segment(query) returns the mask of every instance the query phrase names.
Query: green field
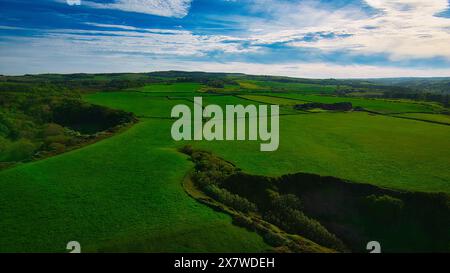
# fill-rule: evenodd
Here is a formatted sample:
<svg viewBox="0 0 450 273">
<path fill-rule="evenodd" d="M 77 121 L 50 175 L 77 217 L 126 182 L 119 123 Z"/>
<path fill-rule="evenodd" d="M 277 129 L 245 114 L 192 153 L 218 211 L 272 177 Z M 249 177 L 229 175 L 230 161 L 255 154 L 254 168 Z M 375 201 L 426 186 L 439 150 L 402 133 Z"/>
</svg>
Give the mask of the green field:
<svg viewBox="0 0 450 273">
<path fill-rule="evenodd" d="M 432 103 L 424 103 L 407 101 L 403 101 L 399 100 L 395 101 L 383 99 L 368 99 L 360 98 L 342 97 L 330 96 L 308 95 L 289 93 L 282 93 L 278 94 L 271 94 L 279 97 L 295 99 L 305 102 L 335 103 L 340 102 L 351 102 L 354 107 L 362 107 L 367 110 L 388 114 L 391 113 L 418 112 L 425 112 L 432 113 L 443 109 L 439 106 Z"/>
<path fill-rule="evenodd" d="M 259 143 L 242 141 L 230 142 L 213 142 L 191 143 L 196 146 L 213 151 L 250 173 L 274 176 L 302 171 L 340 177 L 359 182 L 366 182 L 389 188 L 437 192 L 441 191 L 450 192 L 450 175 L 448 168 L 450 161 L 446 151 L 450 150 L 450 127 L 418 121 L 355 112 L 351 113 L 334 113 L 330 112 L 280 116 L 280 148 L 277 152 L 262 154 L 259 150 Z M 127 105 L 124 109 L 128 111 L 143 111 L 147 114 L 170 115 L 170 107 L 158 101 L 147 104 L 154 106 L 143 110 L 139 104 L 129 105 L 128 101 L 140 100 L 139 95 L 122 93 L 120 94 L 100 93 L 87 97 L 88 101 L 116 108 L 117 104 L 111 104 L 111 97 L 121 96 L 120 101 Z M 232 96 L 210 96 L 203 99 L 205 104 L 247 104 L 252 102 Z M 384 110 L 400 103 L 377 102 Z M 187 100 L 180 103 L 191 105 Z M 152 105 L 165 105 L 159 108 Z"/>
<path fill-rule="evenodd" d="M 313 94 L 322 93 L 320 94 L 328 93 L 332 93 L 336 91 L 337 87 L 338 86 L 330 85 L 317 84 L 297 83 L 282 82 L 270 81 L 247 80 L 245 81 L 239 81 L 242 88 L 253 90 L 267 90 L 269 89 L 281 91 L 298 92 L 305 94 Z"/>
<path fill-rule="evenodd" d="M 366 182 L 385 187 L 400 189 L 437 192 L 442 191 L 450 193 L 450 175 L 448 168 L 450 161 L 447 152 L 450 148 L 449 127 L 417 121 L 406 120 L 380 116 L 374 116 L 364 113 L 318 113 L 289 116 L 281 116 L 280 121 L 280 146 L 278 151 L 261 155 L 258 143 L 250 142 L 221 143 L 219 142 L 194 144 L 202 148 L 211 150 L 231 161 L 244 170 L 251 173 L 272 176 L 282 175 L 287 173 L 306 172 L 334 176 L 361 182 Z"/>
<path fill-rule="evenodd" d="M 175 85 L 146 86 L 139 92 L 111 92 L 86 95 L 84 99 L 89 102 L 135 113 L 141 119 L 140 123 L 121 134 L 78 150 L 40 161 L 21 165 L 0 172 L 0 205 L 2 209 L 0 247 L 0 252 L 64 252 L 67 241 L 76 240 L 82 244 L 83 251 L 214 252 L 261 252 L 269 248 L 259 235 L 233 225 L 229 216 L 215 211 L 194 201 L 183 190 L 180 182 L 193 165 L 175 149 L 187 143 L 176 143 L 171 140 L 170 129 L 172 121 L 168 119 L 173 106 L 180 103 L 190 105 L 198 85 Z M 280 146 L 278 151 L 270 153 L 259 152 L 259 142 L 238 141 L 232 142 L 191 142 L 195 147 L 210 150 L 249 173 L 272 176 L 298 172 L 306 172 L 333 176 L 395 189 L 450 193 L 450 159 L 447 153 L 450 149 L 450 126 L 360 112 L 340 113 L 328 112 L 307 114 L 299 113 L 280 117 Z M 287 98 L 309 101 L 327 102 L 348 101 L 374 111 L 387 112 L 434 111 L 433 105 L 405 102 L 397 102 L 290 94 L 280 94 L 281 99 L 265 96 L 239 98 L 235 96 L 204 96 L 204 104 L 250 104 L 252 98 L 265 103 L 296 102 Z M 169 99 L 173 91 L 178 94 Z"/>
<path fill-rule="evenodd" d="M 450 125 L 450 115 L 439 114 L 419 113 L 409 113 L 405 114 L 401 114 L 397 115 L 394 116 L 400 117 L 409 118 L 413 119 L 429 121 L 441 123 L 448 124 Z"/>
<path fill-rule="evenodd" d="M 193 93 L 200 89 L 202 85 L 201 84 L 193 83 L 176 83 L 172 84 L 155 84 L 147 85 L 143 87 L 139 88 L 133 88 L 132 91 L 149 92 L 170 92 L 168 93 L 174 92 Z"/>
<path fill-rule="evenodd" d="M 170 140 L 170 121 L 152 120 L 145 120 L 125 133 L 82 149 L 45 160 L 20 166 L 0 173 L 2 191 L 0 191 L 0 207 L 2 208 L 0 246 L 1 252 L 65 252 L 66 243 L 74 239 L 81 243 L 84 251 L 102 251 L 195 252 L 260 252 L 268 248 L 259 236 L 231 224 L 231 218 L 196 202 L 184 193 L 181 182 L 185 174 L 193 166 L 185 157 L 176 151 Z"/>
<path fill-rule="evenodd" d="M 270 96 L 258 95 L 240 95 L 239 97 L 261 103 L 266 104 L 271 104 L 283 106 L 292 106 L 297 104 L 301 104 L 301 102 L 296 100 L 283 98 L 279 97 Z"/>
</svg>

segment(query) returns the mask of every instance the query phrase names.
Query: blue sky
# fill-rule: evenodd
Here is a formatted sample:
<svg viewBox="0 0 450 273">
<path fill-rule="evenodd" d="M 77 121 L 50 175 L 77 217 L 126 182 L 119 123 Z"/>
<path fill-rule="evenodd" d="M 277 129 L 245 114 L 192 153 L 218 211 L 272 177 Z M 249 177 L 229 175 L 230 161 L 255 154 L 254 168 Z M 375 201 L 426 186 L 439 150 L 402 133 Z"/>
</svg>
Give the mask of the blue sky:
<svg viewBox="0 0 450 273">
<path fill-rule="evenodd" d="M 0 0 L 0 74 L 103 72 L 143 72 L 161 70 L 175 70 L 236 72 L 318 78 L 350 78 L 420 76 L 450 76 L 450 8 L 448 0 L 209 0 Z"/>
</svg>

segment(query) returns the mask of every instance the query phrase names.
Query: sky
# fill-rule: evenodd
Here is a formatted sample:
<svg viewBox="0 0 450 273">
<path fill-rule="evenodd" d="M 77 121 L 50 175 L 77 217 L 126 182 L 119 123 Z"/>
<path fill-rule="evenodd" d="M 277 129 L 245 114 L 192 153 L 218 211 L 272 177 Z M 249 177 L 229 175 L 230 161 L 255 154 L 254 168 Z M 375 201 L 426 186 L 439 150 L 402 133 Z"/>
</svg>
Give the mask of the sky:
<svg viewBox="0 0 450 273">
<path fill-rule="evenodd" d="M 48 73 L 78 73 L 143 72 L 173 70 L 223 72 L 237 72 L 251 74 L 277 75 L 312 78 L 369 78 L 392 77 L 450 77 L 450 0 L 0 0 L 0 74 L 13 75 Z"/>
</svg>

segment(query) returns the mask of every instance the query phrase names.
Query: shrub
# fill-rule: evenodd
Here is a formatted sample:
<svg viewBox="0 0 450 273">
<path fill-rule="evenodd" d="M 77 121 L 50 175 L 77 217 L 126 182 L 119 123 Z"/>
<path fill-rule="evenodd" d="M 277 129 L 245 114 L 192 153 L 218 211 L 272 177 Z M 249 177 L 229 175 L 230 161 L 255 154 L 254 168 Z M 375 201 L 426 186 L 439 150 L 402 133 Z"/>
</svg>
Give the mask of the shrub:
<svg viewBox="0 0 450 273">
<path fill-rule="evenodd" d="M 180 147 L 180 152 L 184 153 L 185 154 L 191 156 L 194 151 L 192 146 L 190 145 L 187 145 L 183 146 L 181 149 Z"/>
<path fill-rule="evenodd" d="M 60 135 L 64 134 L 65 130 L 64 127 L 54 123 L 50 123 L 45 125 L 42 132 L 42 136 L 44 137 Z"/>
<path fill-rule="evenodd" d="M 0 161 L 3 160 L 3 157 L 6 156 L 6 152 L 8 148 L 10 145 L 10 141 L 6 139 L 1 136 L 0 137 Z"/>
<path fill-rule="evenodd" d="M 30 141 L 26 139 L 21 139 L 17 141 L 12 143 L 7 152 L 7 161 L 19 161 L 23 160 L 28 159 L 33 155 L 36 149 L 35 145 Z"/>
<path fill-rule="evenodd" d="M 274 209 L 267 212 L 264 216 L 266 220 L 279 226 L 287 231 L 287 232 L 301 235 L 321 245 L 338 250 L 345 250 L 344 244 L 335 235 L 331 233 L 317 221 L 308 217 L 302 212 L 298 210 L 286 207 L 280 207 L 274 206 Z"/>
<path fill-rule="evenodd" d="M 265 242 L 270 245 L 274 247 L 278 247 L 286 245 L 290 242 L 282 236 L 278 234 L 271 231 L 267 231 L 263 236 Z"/>
<path fill-rule="evenodd" d="M 0 112 L 0 136 L 7 137 L 10 135 L 11 131 L 12 124 L 11 123 L 4 114 Z"/>
<path fill-rule="evenodd" d="M 49 149 L 54 152 L 59 153 L 61 153 L 65 151 L 66 147 L 64 144 L 58 143 L 53 143 L 49 145 Z"/>
<path fill-rule="evenodd" d="M 241 211 L 245 213 L 250 212 L 256 212 L 257 210 L 256 205 L 247 200 L 247 199 L 235 194 L 229 192 L 229 191 L 220 188 L 215 185 L 209 185 L 204 188 L 205 192 L 210 196 L 220 202 L 237 210 Z"/>
<path fill-rule="evenodd" d="M 45 138 L 44 142 L 48 145 L 52 144 L 53 143 L 57 143 L 64 144 L 69 143 L 69 142 L 71 139 L 71 137 L 64 135 L 56 135 L 52 136 L 49 136 Z"/>
<path fill-rule="evenodd" d="M 252 231 L 253 229 L 254 231 L 253 221 L 249 218 L 240 214 L 233 216 L 233 224 L 240 226 Z"/>
<path fill-rule="evenodd" d="M 397 220 L 399 216 L 400 216 L 404 206 L 404 202 L 400 199 L 392 197 L 388 195 L 383 195 L 379 196 L 373 195 L 369 195 L 363 199 L 363 206 L 366 210 L 367 214 L 372 218 L 376 220 L 381 221 L 386 224 Z"/>
<path fill-rule="evenodd" d="M 292 194 L 288 194 L 284 195 L 273 195 L 272 198 L 272 207 L 273 207 L 278 210 L 289 209 L 302 210 L 303 206 L 300 200 L 296 195 Z"/>
</svg>

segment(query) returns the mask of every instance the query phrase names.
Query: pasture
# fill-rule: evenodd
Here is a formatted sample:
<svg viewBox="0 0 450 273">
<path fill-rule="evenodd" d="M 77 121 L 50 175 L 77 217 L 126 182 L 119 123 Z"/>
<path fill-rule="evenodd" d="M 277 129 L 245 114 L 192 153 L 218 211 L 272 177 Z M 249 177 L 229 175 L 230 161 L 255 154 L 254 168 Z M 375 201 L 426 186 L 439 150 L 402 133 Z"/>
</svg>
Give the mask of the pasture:
<svg viewBox="0 0 450 273">
<path fill-rule="evenodd" d="M 347 101 L 370 110 L 385 113 L 434 112 L 438 108 L 431 104 L 323 96 L 281 93 L 276 97 L 243 93 L 243 97 L 206 95 L 203 104 L 251 104 L 255 103 L 286 104 L 285 115 L 280 116 L 280 147 L 276 152 L 264 153 L 259 151 L 259 142 L 242 141 L 226 142 L 173 142 L 170 135 L 170 113 L 173 106 L 180 103 L 190 105 L 200 85 L 195 84 L 145 86 L 136 92 L 131 91 L 96 93 L 83 96 L 88 102 L 135 113 L 142 121 L 124 133 L 80 149 L 40 161 L 24 164 L 0 172 L 0 205 L 2 209 L 0 221 L 0 252 L 64 252 L 67 241 L 76 240 L 82 244 L 83 251 L 94 252 L 140 251 L 149 252 L 260 252 L 269 249 L 260 236 L 232 224 L 229 216 L 215 211 L 194 201 L 183 190 L 180 182 L 193 165 L 176 149 L 186 144 L 211 151 L 251 174 L 278 176 L 290 173 L 305 172 L 337 177 L 393 189 L 417 191 L 450 193 L 450 159 L 447 153 L 450 149 L 450 126 L 360 112 L 338 113 L 334 112 L 306 113 L 292 110 L 292 104 L 313 101 L 329 103 Z M 446 120 L 447 116 L 432 116 L 431 119 Z"/>
</svg>

